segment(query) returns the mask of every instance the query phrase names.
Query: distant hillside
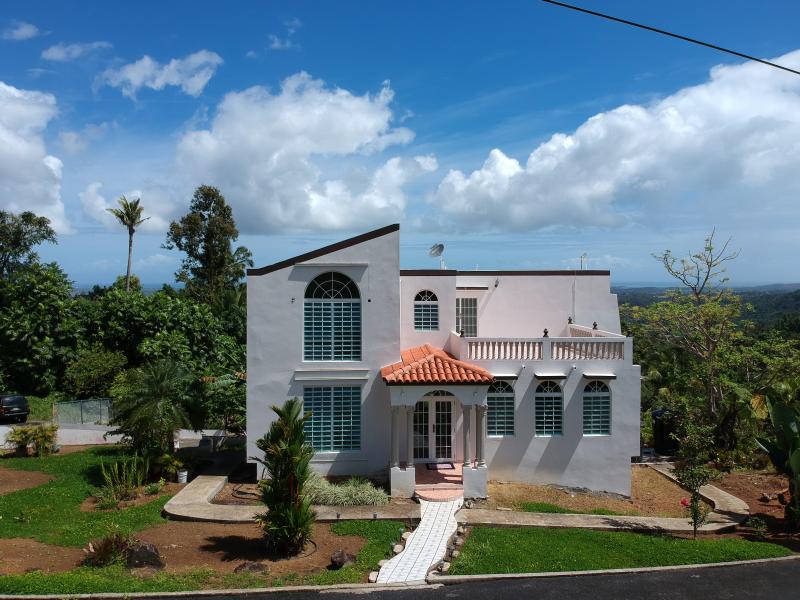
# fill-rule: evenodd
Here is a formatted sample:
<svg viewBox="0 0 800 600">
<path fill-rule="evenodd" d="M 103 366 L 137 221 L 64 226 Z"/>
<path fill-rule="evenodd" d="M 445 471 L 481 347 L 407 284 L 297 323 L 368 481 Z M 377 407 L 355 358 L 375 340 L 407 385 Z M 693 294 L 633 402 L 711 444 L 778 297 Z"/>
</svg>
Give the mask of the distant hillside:
<svg viewBox="0 0 800 600">
<path fill-rule="evenodd" d="M 735 292 L 739 294 L 744 302 L 752 305 L 753 309 L 746 317 L 752 320 L 765 325 L 773 324 L 785 318 L 800 319 L 800 284 L 774 284 L 759 286 L 734 288 Z M 647 287 L 636 288 L 620 287 L 615 287 L 611 290 L 617 294 L 620 304 L 628 304 L 636 306 L 646 306 L 659 300 L 667 292 L 667 288 Z"/>
</svg>

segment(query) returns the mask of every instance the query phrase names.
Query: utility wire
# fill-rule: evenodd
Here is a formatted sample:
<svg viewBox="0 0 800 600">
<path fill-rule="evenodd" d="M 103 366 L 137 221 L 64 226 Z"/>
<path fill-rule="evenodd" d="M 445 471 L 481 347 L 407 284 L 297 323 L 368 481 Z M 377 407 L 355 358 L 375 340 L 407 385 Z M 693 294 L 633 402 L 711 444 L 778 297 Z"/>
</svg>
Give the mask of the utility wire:
<svg viewBox="0 0 800 600">
<path fill-rule="evenodd" d="M 800 71 L 730 49 L 699 40 L 650 26 L 580 7 L 554 0 L 542 0 L 543 2 L 617 22 L 664 35 L 675 38 L 730 54 L 753 61 L 757 62 L 798 75 L 800 75 Z"/>
</svg>

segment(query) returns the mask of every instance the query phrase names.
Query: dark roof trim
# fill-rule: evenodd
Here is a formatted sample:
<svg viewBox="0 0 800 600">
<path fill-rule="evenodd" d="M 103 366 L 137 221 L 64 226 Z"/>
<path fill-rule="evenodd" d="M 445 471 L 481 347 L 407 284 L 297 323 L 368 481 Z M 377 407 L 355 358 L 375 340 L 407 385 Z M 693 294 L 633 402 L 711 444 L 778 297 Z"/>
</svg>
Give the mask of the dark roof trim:
<svg viewBox="0 0 800 600">
<path fill-rule="evenodd" d="M 392 224 L 324 247 L 276 263 L 259 268 L 247 269 L 247 276 L 256 276 L 263 275 L 292 266 L 305 261 L 314 259 L 337 251 L 357 245 L 400 230 L 400 224 Z"/>
<path fill-rule="evenodd" d="M 454 276 L 458 273 L 456 270 L 446 269 L 400 269 L 400 276 Z"/>
<path fill-rule="evenodd" d="M 458 291 L 487 291 L 490 287 L 487 285 L 483 285 L 481 286 L 457 286 L 456 289 Z"/>
<path fill-rule="evenodd" d="M 610 270 L 513 270 L 491 271 L 476 271 L 472 270 L 464 271 L 453 270 L 423 269 L 418 270 L 410 269 L 400 269 L 400 276 L 436 276 L 445 275 L 450 276 L 454 275 L 463 276 L 467 276 L 471 275 L 478 276 L 610 276 Z"/>
</svg>

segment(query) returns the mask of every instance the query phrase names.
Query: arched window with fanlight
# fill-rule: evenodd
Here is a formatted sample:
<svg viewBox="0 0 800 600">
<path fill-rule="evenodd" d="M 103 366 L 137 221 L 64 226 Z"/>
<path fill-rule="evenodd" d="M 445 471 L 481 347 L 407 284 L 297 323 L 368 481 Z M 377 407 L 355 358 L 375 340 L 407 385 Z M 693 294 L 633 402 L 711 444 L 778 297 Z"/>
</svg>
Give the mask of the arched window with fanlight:
<svg viewBox="0 0 800 600">
<path fill-rule="evenodd" d="M 513 436 L 515 431 L 515 420 L 514 416 L 515 410 L 514 390 L 508 382 L 502 381 L 495 381 L 490 386 L 487 395 L 487 436 Z"/>
<path fill-rule="evenodd" d="M 304 361 L 361 361 L 361 303 L 359 291 L 356 285 L 349 277 L 337 272 L 326 272 L 313 279 L 306 288 L 304 302 Z"/>
<path fill-rule="evenodd" d="M 563 393 L 561 388 L 557 382 L 553 381 L 543 381 L 537 388 L 535 394 L 535 435 L 540 436 L 554 436 L 563 434 Z"/>
<path fill-rule="evenodd" d="M 438 297 L 432 291 L 426 290 L 422 290 L 414 297 L 414 327 L 416 331 L 438 331 L 439 325 Z"/>
<path fill-rule="evenodd" d="M 584 435 L 610 435 L 611 431 L 611 393 L 607 384 L 601 381 L 591 381 L 584 387 L 583 400 L 583 431 Z"/>
</svg>

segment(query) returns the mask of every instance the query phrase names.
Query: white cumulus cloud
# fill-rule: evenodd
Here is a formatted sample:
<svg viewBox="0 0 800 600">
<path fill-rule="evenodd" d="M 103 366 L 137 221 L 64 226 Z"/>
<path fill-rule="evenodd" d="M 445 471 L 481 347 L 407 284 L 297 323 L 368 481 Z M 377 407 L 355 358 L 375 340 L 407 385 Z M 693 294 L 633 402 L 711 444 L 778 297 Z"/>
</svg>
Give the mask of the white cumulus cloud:
<svg viewBox="0 0 800 600">
<path fill-rule="evenodd" d="M 101 76 L 100 82 L 111 87 L 119 88 L 126 97 L 135 98 L 138 91 L 143 87 L 155 90 L 162 90 L 168 86 L 179 87 L 185 94 L 196 97 L 200 95 L 223 61 L 217 53 L 206 50 L 201 50 L 183 58 L 170 60 L 168 64 L 162 64 L 146 55 L 137 61 L 118 68 L 107 69 Z"/>
<path fill-rule="evenodd" d="M 97 50 L 111 48 L 112 44 L 105 41 L 98 41 L 87 43 L 77 43 L 69 44 L 59 43 L 49 47 L 41 53 L 41 57 L 46 60 L 57 62 L 66 62 L 78 59 L 82 56 Z"/>
<path fill-rule="evenodd" d="M 60 233 L 70 233 L 72 229 L 65 215 L 61 197 L 62 163 L 58 158 L 48 154 L 43 137 L 43 133 L 49 122 L 58 112 L 56 100 L 53 95 L 36 91 L 18 89 L 0 81 L 0 208 L 14 212 L 29 210 L 49 218 L 55 230 Z"/>
<path fill-rule="evenodd" d="M 6 40 L 17 41 L 23 41 L 37 37 L 43 34 L 36 25 L 30 23 L 18 21 L 14 21 L 11 26 L 2 31 L 2 38 Z"/>
<path fill-rule="evenodd" d="M 357 95 L 343 89 L 331 87 L 303 72 L 285 79 L 275 94 L 260 86 L 227 94 L 220 103 L 208 128 L 189 131 L 178 141 L 177 165 L 188 181 L 218 185 L 234 208 L 239 227 L 246 232 L 274 231 L 280 229 L 332 229 L 364 227 L 401 218 L 406 205 L 406 197 L 403 188 L 412 178 L 437 167 L 433 157 L 391 158 L 372 173 L 348 178 L 325 179 L 320 163 L 354 155 L 364 155 L 380 151 L 391 145 L 409 143 L 414 133 L 405 128 L 393 128 L 392 91 L 387 82 L 377 94 Z"/>
<path fill-rule="evenodd" d="M 443 178 L 432 200 L 442 220 L 465 229 L 528 230 L 559 224 L 576 225 L 609 225 L 633 218 L 647 218 L 648 210 L 693 194 L 697 201 L 716 202 L 726 211 L 730 202 L 762 196 L 778 203 L 800 193 L 797 175 L 800 151 L 800 77 L 754 63 L 740 65 L 715 67 L 706 83 L 684 89 L 648 105 L 624 105 L 586 120 L 573 134 L 556 134 L 533 150 L 524 163 L 494 148 L 482 166 L 468 174 L 454 169 Z M 800 49 L 775 59 L 779 64 L 800 68 Z"/>
<path fill-rule="evenodd" d="M 172 194 L 157 186 L 139 189 L 133 189 L 123 193 L 130 200 L 139 198 L 143 209 L 143 217 L 148 219 L 138 227 L 137 231 L 153 233 L 166 231 L 171 220 L 177 216 L 178 208 L 172 198 Z M 107 209 L 119 207 L 116 199 L 109 201 L 101 192 L 102 182 L 91 182 L 79 195 L 80 204 L 84 214 L 110 231 L 117 231 L 121 226 L 117 220 Z"/>
</svg>

